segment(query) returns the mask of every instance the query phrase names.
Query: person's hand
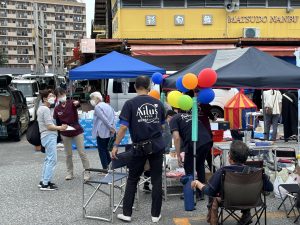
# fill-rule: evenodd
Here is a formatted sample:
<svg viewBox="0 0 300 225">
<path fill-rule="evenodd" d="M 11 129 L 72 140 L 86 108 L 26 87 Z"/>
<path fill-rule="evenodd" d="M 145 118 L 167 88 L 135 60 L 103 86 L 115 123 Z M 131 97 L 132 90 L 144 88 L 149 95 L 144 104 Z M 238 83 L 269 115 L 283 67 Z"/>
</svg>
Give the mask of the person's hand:
<svg viewBox="0 0 300 225">
<path fill-rule="evenodd" d="M 111 134 L 115 134 L 116 131 L 114 130 L 116 129 L 110 128 L 110 132 Z"/>
<path fill-rule="evenodd" d="M 116 146 L 114 146 L 112 150 L 111 155 L 112 159 L 117 159 L 117 156 L 116 158 L 118 151 L 118 147 Z"/>
<path fill-rule="evenodd" d="M 64 124 L 62 125 L 61 125 L 59 130 L 61 131 L 65 131 L 67 129 L 68 125 Z"/>
<path fill-rule="evenodd" d="M 77 101 L 73 101 L 74 106 L 78 106 L 80 104 L 79 101 L 75 100 Z"/>
<path fill-rule="evenodd" d="M 180 154 L 177 154 L 178 165 L 179 167 L 183 167 L 183 163 L 182 158 Z"/>
<path fill-rule="evenodd" d="M 197 188 L 198 181 L 196 180 L 195 180 L 191 182 L 191 188 L 193 189 Z"/>
</svg>

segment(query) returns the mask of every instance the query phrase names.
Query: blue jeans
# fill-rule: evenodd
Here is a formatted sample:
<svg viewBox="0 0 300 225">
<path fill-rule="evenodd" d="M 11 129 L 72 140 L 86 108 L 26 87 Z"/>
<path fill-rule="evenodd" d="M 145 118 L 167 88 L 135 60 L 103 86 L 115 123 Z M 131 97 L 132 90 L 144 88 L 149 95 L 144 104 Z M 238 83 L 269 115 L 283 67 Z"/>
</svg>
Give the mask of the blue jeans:
<svg viewBox="0 0 300 225">
<path fill-rule="evenodd" d="M 108 145 L 110 138 L 100 138 L 98 135 L 97 140 L 98 151 L 100 159 L 103 169 L 108 169 L 108 165 L 109 165 L 111 161 L 111 157 L 109 152 L 108 149 Z"/>
<path fill-rule="evenodd" d="M 281 115 L 277 114 L 268 115 L 266 113 L 265 118 L 265 125 L 266 123 L 265 132 L 265 139 L 268 140 L 269 140 L 270 132 L 270 128 L 272 124 L 273 131 L 272 135 L 271 140 L 274 141 L 276 140 L 277 132 L 278 123 L 280 116 Z"/>
<path fill-rule="evenodd" d="M 55 167 L 57 162 L 57 147 L 56 149 L 57 141 L 57 135 L 53 134 L 49 134 L 41 139 L 42 146 L 45 147 L 45 153 L 46 155 L 43 166 L 42 175 L 41 179 L 44 185 L 48 185 L 48 182 L 50 182 L 53 176 Z"/>
</svg>

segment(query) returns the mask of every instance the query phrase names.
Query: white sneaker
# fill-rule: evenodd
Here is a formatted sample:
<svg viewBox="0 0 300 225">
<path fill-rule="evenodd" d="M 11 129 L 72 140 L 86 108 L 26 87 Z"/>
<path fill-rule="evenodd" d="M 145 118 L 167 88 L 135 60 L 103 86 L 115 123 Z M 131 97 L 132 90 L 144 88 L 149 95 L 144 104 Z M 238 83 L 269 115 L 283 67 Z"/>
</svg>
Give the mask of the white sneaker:
<svg viewBox="0 0 300 225">
<path fill-rule="evenodd" d="M 119 219 L 126 222 L 131 222 L 131 217 L 130 216 L 126 216 L 122 214 L 118 214 L 117 217 Z"/>
<path fill-rule="evenodd" d="M 158 216 L 160 217 L 152 217 L 152 222 L 154 223 L 158 223 L 161 218 L 161 215 Z"/>
</svg>

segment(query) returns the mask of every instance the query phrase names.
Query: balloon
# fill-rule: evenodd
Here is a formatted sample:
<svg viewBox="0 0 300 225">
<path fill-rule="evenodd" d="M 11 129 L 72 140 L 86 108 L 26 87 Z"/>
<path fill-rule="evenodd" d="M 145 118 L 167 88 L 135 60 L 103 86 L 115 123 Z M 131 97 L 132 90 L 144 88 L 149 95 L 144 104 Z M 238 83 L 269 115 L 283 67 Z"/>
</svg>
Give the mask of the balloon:
<svg viewBox="0 0 300 225">
<path fill-rule="evenodd" d="M 210 68 L 206 68 L 201 71 L 198 76 L 198 86 L 201 87 L 206 88 L 211 87 L 216 83 L 217 79 L 217 74 L 214 70 Z"/>
<path fill-rule="evenodd" d="M 179 77 L 176 82 L 176 87 L 179 91 L 184 92 L 188 92 L 189 90 L 184 87 L 182 83 L 182 81 L 183 77 Z"/>
<path fill-rule="evenodd" d="M 200 91 L 198 94 L 197 100 L 199 103 L 208 104 L 213 101 L 215 97 L 215 93 L 214 93 L 213 89 L 210 88 L 206 88 L 201 90 Z"/>
<path fill-rule="evenodd" d="M 167 97 L 167 101 L 171 106 L 175 108 L 179 108 L 178 101 L 179 101 L 179 97 L 183 95 L 181 92 L 177 91 L 172 91 L 168 93 Z"/>
<path fill-rule="evenodd" d="M 181 110 L 187 111 L 191 109 L 193 105 L 193 101 L 191 97 L 187 95 L 183 95 L 179 97 L 178 106 L 179 104 L 180 109 L 183 109 Z"/>
<path fill-rule="evenodd" d="M 147 94 L 150 96 L 159 100 L 160 100 L 160 93 L 156 90 L 152 90 Z"/>
<path fill-rule="evenodd" d="M 184 75 L 182 81 L 183 86 L 187 89 L 191 90 L 196 88 L 198 83 L 198 80 L 196 75 L 191 73 L 187 73 L 189 74 Z"/>
<path fill-rule="evenodd" d="M 155 84 L 161 84 L 163 81 L 163 75 L 161 73 L 157 72 L 155 72 L 154 74 L 153 72 L 152 78 L 152 82 Z"/>
</svg>

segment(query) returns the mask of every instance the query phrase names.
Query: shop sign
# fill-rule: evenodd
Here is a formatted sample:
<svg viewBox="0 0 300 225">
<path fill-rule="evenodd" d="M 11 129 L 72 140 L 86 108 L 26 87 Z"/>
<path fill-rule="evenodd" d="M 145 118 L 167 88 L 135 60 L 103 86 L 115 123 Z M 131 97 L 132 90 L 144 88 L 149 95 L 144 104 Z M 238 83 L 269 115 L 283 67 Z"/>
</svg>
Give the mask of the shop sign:
<svg viewBox="0 0 300 225">
<path fill-rule="evenodd" d="M 145 20 L 146 26 L 156 26 L 156 15 L 146 15 Z"/>
<path fill-rule="evenodd" d="M 228 16 L 227 18 L 227 22 L 230 23 L 298 23 L 299 21 L 299 16 Z"/>
<path fill-rule="evenodd" d="M 185 18 L 184 15 L 175 15 L 174 18 L 174 24 L 177 26 L 183 26 L 185 22 Z"/>
</svg>

